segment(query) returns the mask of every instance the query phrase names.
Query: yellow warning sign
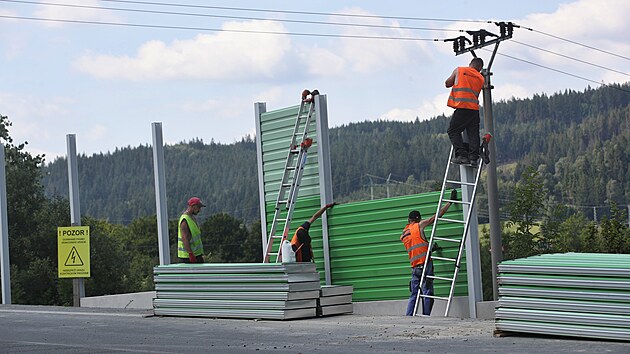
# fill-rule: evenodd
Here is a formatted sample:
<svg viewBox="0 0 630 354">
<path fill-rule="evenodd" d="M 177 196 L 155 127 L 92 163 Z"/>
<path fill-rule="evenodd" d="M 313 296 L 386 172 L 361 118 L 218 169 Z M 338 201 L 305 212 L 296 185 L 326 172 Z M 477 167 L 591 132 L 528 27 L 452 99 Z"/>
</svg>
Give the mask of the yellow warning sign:
<svg viewBox="0 0 630 354">
<path fill-rule="evenodd" d="M 59 278 L 71 278 L 90 277 L 90 233 L 89 226 L 75 226 L 71 227 L 58 227 L 58 274 Z"/>
</svg>

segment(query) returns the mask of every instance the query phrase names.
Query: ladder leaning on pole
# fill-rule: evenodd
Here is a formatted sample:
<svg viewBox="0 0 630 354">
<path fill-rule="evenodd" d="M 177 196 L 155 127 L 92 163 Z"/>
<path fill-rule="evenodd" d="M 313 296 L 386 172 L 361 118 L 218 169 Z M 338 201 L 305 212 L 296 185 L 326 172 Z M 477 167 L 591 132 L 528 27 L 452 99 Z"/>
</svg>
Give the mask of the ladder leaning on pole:
<svg viewBox="0 0 630 354">
<path fill-rule="evenodd" d="M 424 265 L 428 264 L 429 259 L 444 261 L 454 264 L 454 272 L 451 278 L 426 274 L 427 266 L 423 267 L 422 274 L 414 308 L 413 315 L 415 316 L 419 308 L 419 303 L 424 304 L 420 299 L 429 298 L 447 301 L 445 316 L 448 316 L 451 302 L 454 292 L 457 277 L 460 267 L 462 254 L 467 236 L 475 200 L 476 193 L 480 178 L 482 165 L 489 162 L 488 157 L 488 151 L 487 147 L 491 137 L 490 133 L 483 136 L 481 151 L 482 158 L 479 159 L 475 165 L 458 165 L 451 162 L 455 150 L 451 147 L 442 185 L 440 196 L 428 246 L 431 251 L 436 241 L 451 243 L 457 243 L 459 247 L 456 258 L 452 258 L 432 256 L 431 252 L 427 252 Z M 451 284 L 448 297 L 422 294 L 421 288 L 428 278 L 433 281 L 437 279 L 450 282 Z M 463 221 L 439 217 L 440 210 L 444 202 L 468 205 L 468 210 Z M 461 239 L 457 239 L 435 236 L 436 229 L 438 222 L 454 224 L 464 224 L 463 234 Z M 476 169 L 475 178 L 474 182 L 467 182 L 460 180 L 448 180 L 449 169 L 453 165 L 468 168 Z M 470 201 L 456 200 L 445 198 L 445 192 L 447 183 L 461 186 L 462 190 L 464 188 L 474 187 L 470 196 Z"/>
<path fill-rule="evenodd" d="M 309 127 L 315 109 L 314 96 L 320 93 L 316 90 L 311 91 L 305 90 L 302 93 L 302 97 L 291 139 L 290 146 L 285 165 L 275 206 L 274 214 L 265 249 L 264 263 L 269 263 L 275 238 L 280 240 L 276 257 L 276 263 L 281 261 L 282 242 L 287 238 L 300 184 L 307 158 L 308 149 L 312 143 L 312 138 L 308 137 Z M 276 233 L 279 223 L 284 223 L 282 234 L 278 235 Z M 282 219 L 281 217 L 282 211 L 287 211 Z"/>
</svg>

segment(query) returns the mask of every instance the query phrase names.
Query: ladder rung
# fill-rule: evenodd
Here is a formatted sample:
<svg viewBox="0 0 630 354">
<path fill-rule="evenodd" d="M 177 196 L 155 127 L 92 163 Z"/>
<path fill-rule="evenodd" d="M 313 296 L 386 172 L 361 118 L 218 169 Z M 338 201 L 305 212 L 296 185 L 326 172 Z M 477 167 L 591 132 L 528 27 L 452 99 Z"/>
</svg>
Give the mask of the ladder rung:
<svg viewBox="0 0 630 354">
<path fill-rule="evenodd" d="M 432 255 L 431 258 L 435 260 L 439 260 L 446 261 L 456 262 L 457 260 L 455 259 L 443 257 L 435 256 Z"/>
<path fill-rule="evenodd" d="M 284 237 L 281 235 L 272 235 L 271 238 L 274 239 L 279 239 Z"/>
<path fill-rule="evenodd" d="M 459 184 L 463 185 L 474 186 L 475 184 L 475 183 L 459 181 L 451 180 L 447 180 L 446 182 L 448 183 Z"/>
<path fill-rule="evenodd" d="M 455 200 L 447 199 L 443 199 L 443 201 L 448 202 L 459 204 L 471 204 L 470 202 Z"/>
<path fill-rule="evenodd" d="M 441 221 L 445 221 L 449 222 L 465 224 L 467 222 L 460 220 L 451 219 L 445 218 L 439 218 L 437 219 Z"/>
<path fill-rule="evenodd" d="M 285 222 L 288 220 L 285 218 L 279 218 L 275 220 L 278 222 Z"/>
<path fill-rule="evenodd" d="M 297 168 L 294 166 L 287 166 L 286 170 L 294 170 Z"/>
<path fill-rule="evenodd" d="M 296 154 L 300 152 L 300 149 L 292 149 L 291 148 L 290 153 Z"/>
<path fill-rule="evenodd" d="M 435 279 L 447 281 L 452 282 L 453 280 L 452 278 L 448 278 L 444 277 L 436 276 L 427 275 L 426 277 L 431 279 Z"/>
<path fill-rule="evenodd" d="M 435 236 L 437 237 L 433 237 L 433 239 L 441 241 L 453 242 L 457 243 L 461 243 L 461 241 L 456 239 L 452 239 L 440 237 Z"/>
<path fill-rule="evenodd" d="M 284 204 L 288 203 L 288 200 L 280 200 L 279 199 L 278 204 Z"/>
<path fill-rule="evenodd" d="M 418 294 L 419 297 L 423 297 L 435 299 L 450 301 L 448 297 L 444 297 L 431 295 L 422 294 Z"/>
<path fill-rule="evenodd" d="M 292 183 L 286 183 L 281 185 L 283 186 L 281 187 L 288 187 L 292 186 Z"/>
</svg>

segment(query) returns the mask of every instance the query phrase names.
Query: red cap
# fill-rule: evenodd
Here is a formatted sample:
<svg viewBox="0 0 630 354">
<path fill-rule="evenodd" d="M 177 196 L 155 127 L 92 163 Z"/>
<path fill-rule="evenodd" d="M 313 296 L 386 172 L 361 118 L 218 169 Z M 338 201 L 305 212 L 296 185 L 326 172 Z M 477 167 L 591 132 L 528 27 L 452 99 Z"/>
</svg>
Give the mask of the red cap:
<svg viewBox="0 0 630 354">
<path fill-rule="evenodd" d="M 201 199 L 197 197 L 193 197 L 188 200 L 188 206 L 192 206 L 199 205 L 202 207 L 206 207 L 206 205 L 202 203 Z"/>
</svg>

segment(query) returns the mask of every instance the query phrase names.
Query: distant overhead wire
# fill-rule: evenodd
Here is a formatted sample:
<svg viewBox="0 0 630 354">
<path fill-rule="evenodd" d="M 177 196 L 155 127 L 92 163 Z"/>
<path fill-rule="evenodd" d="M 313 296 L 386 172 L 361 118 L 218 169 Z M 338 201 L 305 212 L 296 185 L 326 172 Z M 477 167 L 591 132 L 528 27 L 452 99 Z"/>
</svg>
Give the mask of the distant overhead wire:
<svg viewBox="0 0 630 354">
<path fill-rule="evenodd" d="M 521 27 L 523 28 L 531 31 L 560 40 L 580 46 L 593 50 L 601 52 L 610 55 L 627 60 L 630 60 L 630 57 L 625 56 L 615 53 L 598 48 L 565 38 L 548 33 L 530 28 L 522 26 Z"/>
<path fill-rule="evenodd" d="M 418 27 L 408 26 L 397 26 L 370 24 L 348 23 L 324 21 L 298 20 L 242 16 L 222 15 L 184 12 L 164 11 L 140 9 L 136 9 L 96 6 L 88 5 L 68 4 L 36 1 L 20 0 L 0 0 L 2 2 L 6 2 L 63 7 L 74 8 L 79 8 L 116 11 L 152 14 L 188 16 L 199 17 L 227 19 L 244 20 L 255 20 L 279 22 L 291 23 L 308 24 L 353 27 L 375 28 L 386 29 L 398 29 L 447 32 L 464 32 L 464 30 L 441 28 Z"/>
<path fill-rule="evenodd" d="M 142 28 L 168 29 L 259 34 L 361 39 L 393 40 L 416 41 L 444 41 L 444 39 L 395 36 L 339 34 L 329 33 L 289 32 L 201 27 L 130 23 L 82 20 L 61 19 L 21 16 L 0 15 L 1 18 L 66 23 L 101 25 Z M 182 12 L 121 8 L 33 1 L 23 0 L 0 0 L 0 2 L 6 2 L 77 8 L 83 8 L 157 14 L 248 20 L 263 20 L 280 22 L 325 25 L 362 27 L 388 29 L 405 29 L 412 30 L 464 32 L 464 30 L 422 27 L 398 26 L 320 21 L 285 19 L 272 19 L 256 17 L 235 16 Z M 425 21 L 494 23 L 490 21 L 391 16 L 351 14 L 250 8 L 152 2 L 148 1 L 122 0 L 100 0 L 106 2 L 128 4 L 176 7 L 194 9 L 207 9 L 307 15 L 317 15 L 349 17 Z M 608 86 L 626 92 L 630 91 L 581 76 L 513 56 L 501 53 L 497 54 L 559 73 L 604 86 Z M 525 43 L 513 40 L 515 43 L 582 63 L 624 75 L 630 76 L 630 74 Z M 587 48 L 628 60 L 630 58 L 531 28 L 520 26 L 522 28 Z"/>
<path fill-rule="evenodd" d="M 583 60 L 566 55 L 539 47 L 525 43 L 512 39 L 511 42 L 515 43 L 535 49 L 548 53 L 552 54 L 568 59 L 596 67 L 628 76 L 630 76 L 630 74 L 593 63 Z"/>
<path fill-rule="evenodd" d="M 581 76 L 567 72 L 562 70 L 556 69 L 540 64 L 527 60 L 519 58 L 506 54 L 498 52 L 497 54 L 508 58 L 526 63 L 532 65 L 556 72 L 573 77 L 590 82 L 603 86 L 605 86 L 625 92 L 630 93 L 630 90 L 625 89 L 620 87 L 614 86 L 601 82 Z M 489 49 L 485 49 L 483 50 L 490 51 Z"/>
<path fill-rule="evenodd" d="M 492 21 L 480 20 L 448 19 L 440 18 L 405 17 L 399 16 L 368 15 L 364 14 L 355 14 L 333 13 L 324 12 L 302 11 L 281 10 L 252 8 L 215 6 L 186 4 L 166 3 L 144 1 L 122 0 L 100 0 L 106 2 L 137 4 L 178 7 L 193 8 L 228 10 L 239 11 L 260 12 L 271 13 L 294 14 L 309 15 L 332 16 L 346 17 L 367 18 L 388 19 L 421 21 L 452 22 L 490 23 Z"/>
<path fill-rule="evenodd" d="M 18 16 L 0 15 L 0 18 L 41 21 L 48 22 L 70 23 L 115 26 L 127 27 L 146 28 L 189 30 L 220 32 L 228 32 L 258 34 L 284 35 L 321 37 L 346 38 L 363 39 L 394 40 L 419 41 L 440 41 L 440 39 L 428 38 L 407 37 L 387 36 L 348 35 L 340 34 L 311 33 L 297 32 L 282 32 L 254 30 L 225 29 L 201 27 L 175 26 L 167 25 L 140 24 L 97 21 L 58 19 L 36 17 Z"/>
</svg>

